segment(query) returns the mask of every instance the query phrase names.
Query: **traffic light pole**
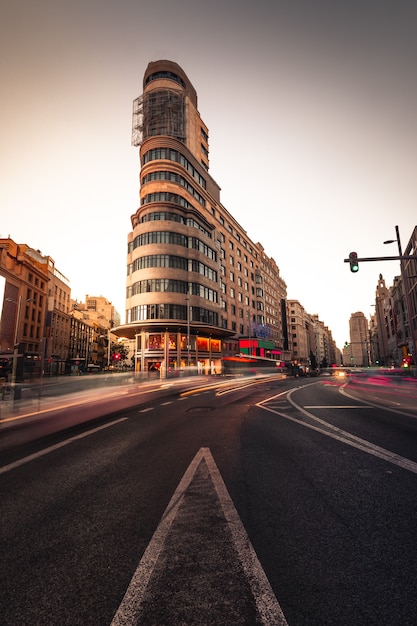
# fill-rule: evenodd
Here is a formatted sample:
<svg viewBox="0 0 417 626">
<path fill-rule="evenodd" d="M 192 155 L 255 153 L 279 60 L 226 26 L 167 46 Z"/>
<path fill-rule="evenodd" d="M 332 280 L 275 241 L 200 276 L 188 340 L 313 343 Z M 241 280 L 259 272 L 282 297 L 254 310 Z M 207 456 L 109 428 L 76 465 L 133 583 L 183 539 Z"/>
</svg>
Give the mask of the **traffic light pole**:
<svg viewBox="0 0 417 626">
<path fill-rule="evenodd" d="M 401 273 L 406 301 L 411 341 L 412 345 L 412 354 L 415 361 L 416 355 L 416 342 L 412 319 L 411 318 L 411 309 L 408 291 L 408 283 L 406 279 L 403 267 L 403 261 L 417 259 L 417 255 L 404 255 L 403 256 L 399 239 L 399 235 L 398 228 L 396 228 L 398 246 L 400 254 L 396 256 L 368 257 L 358 258 L 356 253 L 350 253 L 350 257 L 344 260 L 345 263 L 351 263 L 351 271 L 357 272 L 359 269 L 359 262 L 382 261 L 400 260 Z M 352 268 L 353 260 L 355 263 L 355 269 Z M 391 241 L 387 241 L 386 243 L 391 243 Z M 415 362 L 413 367 L 415 368 Z"/>
</svg>

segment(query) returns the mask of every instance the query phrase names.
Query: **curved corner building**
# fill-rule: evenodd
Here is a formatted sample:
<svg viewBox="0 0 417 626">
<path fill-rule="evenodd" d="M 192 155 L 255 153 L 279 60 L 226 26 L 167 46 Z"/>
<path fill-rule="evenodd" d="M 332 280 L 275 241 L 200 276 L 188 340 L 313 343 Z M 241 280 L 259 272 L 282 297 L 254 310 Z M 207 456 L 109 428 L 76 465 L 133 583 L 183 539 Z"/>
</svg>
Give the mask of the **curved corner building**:
<svg viewBox="0 0 417 626">
<path fill-rule="evenodd" d="M 221 354 L 239 351 L 239 337 L 256 338 L 258 328 L 266 328 L 265 309 L 267 293 L 264 272 L 266 268 L 274 295 L 268 307 L 273 309 L 270 339 L 282 337 L 282 326 L 278 329 L 283 307 L 276 288 L 277 280 L 285 299 L 285 286 L 274 261 L 265 256 L 262 247 L 251 242 L 245 232 L 220 203 L 220 189 L 208 173 L 209 167 L 208 129 L 202 121 L 197 108 L 197 93 L 183 70 L 174 62 L 163 60 L 149 63 L 143 79 L 143 94 L 134 101 L 132 144 L 140 148 L 140 206 L 131 217 L 132 231 L 128 237 L 126 323 L 114 330 L 118 335 L 136 339 L 136 370 L 143 371 L 159 370 L 163 376 L 191 365 L 202 373 L 221 372 Z"/>
</svg>

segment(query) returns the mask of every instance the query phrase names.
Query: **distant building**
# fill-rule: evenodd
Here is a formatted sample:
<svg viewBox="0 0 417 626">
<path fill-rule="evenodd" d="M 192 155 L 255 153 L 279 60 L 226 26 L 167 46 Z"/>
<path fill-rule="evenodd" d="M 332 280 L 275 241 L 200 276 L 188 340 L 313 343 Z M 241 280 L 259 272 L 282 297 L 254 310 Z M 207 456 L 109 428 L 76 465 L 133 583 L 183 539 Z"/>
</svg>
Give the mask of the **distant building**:
<svg viewBox="0 0 417 626">
<path fill-rule="evenodd" d="M 104 326 L 108 325 L 109 328 L 120 325 L 120 314 L 115 309 L 114 305 L 103 296 L 94 296 L 86 295 L 84 303 L 78 303 L 78 309 L 87 311 L 90 319 L 93 319 L 99 322 Z"/>
<path fill-rule="evenodd" d="M 68 372 L 72 374 L 82 373 L 93 368 L 103 369 L 112 366 L 112 356 L 111 347 L 113 343 L 117 342 L 117 337 L 111 332 L 114 322 L 119 317 L 113 306 L 104 296 L 92 297 L 86 295 L 86 302 L 71 301 L 71 327 L 69 345 Z"/>
<path fill-rule="evenodd" d="M 331 332 L 319 318 L 317 314 L 310 315 L 297 300 L 287 300 L 287 315 L 289 350 L 291 355 L 292 361 L 299 364 L 307 371 L 311 369 L 326 368 L 336 364 L 340 364 L 340 359 L 336 355 L 336 347 Z"/>
<path fill-rule="evenodd" d="M 343 361 L 345 366 L 358 367 L 368 367 L 370 363 L 370 357 L 369 352 L 370 346 L 369 337 L 368 322 L 365 316 L 362 312 L 357 312 L 352 314 L 349 321 L 350 335 L 350 340 L 345 346 L 343 350 Z"/>
<path fill-rule="evenodd" d="M 379 364 L 385 366 L 391 366 L 392 356 L 390 354 L 388 344 L 388 323 L 385 303 L 389 296 L 389 292 L 382 274 L 379 274 L 379 277 L 375 294 L 375 312 L 377 351 L 379 359 Z"/>
<path fill-rule="evenodd" d="M 301 365 L 310 365 L 310 345 L 308 329 L 310 317 L 298 300 L 287 300 L 287 307 L 289 349 L 293 360 Z"/>
</svg>

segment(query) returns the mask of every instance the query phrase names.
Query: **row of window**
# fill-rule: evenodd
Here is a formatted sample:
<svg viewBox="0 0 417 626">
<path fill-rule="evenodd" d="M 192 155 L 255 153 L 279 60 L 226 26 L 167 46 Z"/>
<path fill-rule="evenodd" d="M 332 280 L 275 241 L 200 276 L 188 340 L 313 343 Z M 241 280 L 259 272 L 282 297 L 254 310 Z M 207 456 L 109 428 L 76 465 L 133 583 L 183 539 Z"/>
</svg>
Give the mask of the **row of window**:
<svg viewBox="0 0 417 626">
<path fill-rule="evenodd" d="M 189 313 L 186 305 L 168 304 L 150 304 L 148 305 L 141 305 L 134 307 L 128 311 L 129 323 L 138 321 L 161 320 L 179 320 L 186 321 L 189 314 L 190 321 L 203 323 L 218 326 L 218 313 L 201 307 L 189 307 Z"/>
<path fill-rule="evenodd" d="M 199 202 L 201 206 L 206 207 L 206 202 L 204 198 L 198 192 L 185 178 L 176 173 L 166 170 L 168 171 L 159 171 L 151 172 L 142 178 L 141 184 L 143 185 L 146 183 L 158 180 L 164 180 L 168 181 L 173 182 L 181 186 L 185 189 Z"/>
<path fill-rule="evenodd" d="M 150 221 L 174 221 L 190 227 L 195 228 L 199 230 L 204 233 L 207 237 L 212 238 L 212 234 L 198 222 L 192 218 L 188 218 L 183 215 L 169 211 L 158 211 L 154 212 L 148 213 L 146 215 L 142 216 L 140 222 L 142 223 Z"/>
<path fill-rule="evenodd" d="M 127 289 L 127 298 L 130 298 L 131 296 L 145 293 L 166 292 L 188 294 L 189 292 L 189 285 L 187 281 L 184 281 L 171 279 L 155 278 L 157 279 L 143 280 L 137 282 Z M 199 283 L 190 283 L 190 293 L 216 303 L 218 302 L 218 292 Z"/>
<path fill-rule="evenodd" d="M 191 249 L 197 250 L 213 261 L 217 260 L 217 252 L 200 240 L 194 237 L 188 237 L 179 233 L 167 231 L 153 231 L 139 235 L 132 241 L 132 250 L 144 245 L 155 244 L 162 244 L 179 245 Z"/>
<path fill-rule="evenodd" d="M 40 281 L 40 289 L 43 291 L 45 287 L 45 284 L 43 280 L 39 281 L 39 278 L 31 273 L 29 273 L 28 276 L 28 280 L 30 283 L 34 283 L 35 287 L 38 287 Z"/>
<path fill-rule="evenodd" d="M 142 166 L 151 161 L 158 160 L 170 160 L 179 164 L 185 168 L 204 190 L 206 187 L 206 181 L 188 159 L 181 153 L 175 150 L 168 148 L 158 148 L 146 152 L 142 157 Z"/>
<path fill-rule="evenodd" d="M 217 272 L 208 266 L 198 261 L 173 255 L 157 254 L 159 255 L 151 255 L 138 258 L 133 263 L 128 265 L 128 275 L 139 270 L 153 267 L 177 269 L 194 272 L 204 276 L 209 279 L 217 283 Z"/>
<path fill-rule="evenodd" d="M 256 250 L 253 250 L 252 245 L 240 236 L 239 232 L 233 229 L 233 228 L 229 223 L 226 227 L 226 221 L 222 214 L 219 213 L 218 218 L 219 222 L 223 227 L 227 228 L 228 232 L 235 237 L 242 247 L 246 249 L 257 258 L 257 254 Z M 216 216 L 216 209 L 213 207 L 211 207 L 211 212 L 214 218 Z M 225 241 L 225 236 L 222 232 L 220 235 L 220 243 Z M 229 248 L 233 249 L 234 245 L 230 240 L 229 244 Z M 238 247 L 238 256 L 241 256 L 241 251 Z"/>
<path fill-rule="evenodd" d="M 186 209 L 191 210 L 195 210 L 195 207 L 190 203 L 182 196 L 175 194 L 171 192 L 157 192 L 155 193 L 148 194 L 141 199 L 141 204 L 142 206 L 149 203 L 156 202 L 168 202 L 176 204 Z"/>
<path fill-rule="evenodd" d="M 174 81 L 181 85 L 184 88 L 186 88 L 186 85 L 183 79 L 176 74 L 170 71 L 165 70 L 161 71 L 155 72 L 151 74 L 146 78 L 145 82 L 145 86 L 151 82 L 155 80 L 162 79 L 169 79 Z"/>
<path fill-rule="evenodd" d="M 261 332 L 259 329 L 265 328 L 265 321 L 263 316 L 257 316 L 257 325 L 254 325 L 253 331 L 253 335 L 259 337 L 261 336 Z M 237 332 L 237 324 L 234 320 L 231 323 L 231 329 L 233 332 Z M 245 329 L 243 324 L 239 324 L 239 331 L 241 335 L 245 334 Z M 227 329 L 227 319 L 222 319 L 221 322 L 222 328 Z"/>
</svg>

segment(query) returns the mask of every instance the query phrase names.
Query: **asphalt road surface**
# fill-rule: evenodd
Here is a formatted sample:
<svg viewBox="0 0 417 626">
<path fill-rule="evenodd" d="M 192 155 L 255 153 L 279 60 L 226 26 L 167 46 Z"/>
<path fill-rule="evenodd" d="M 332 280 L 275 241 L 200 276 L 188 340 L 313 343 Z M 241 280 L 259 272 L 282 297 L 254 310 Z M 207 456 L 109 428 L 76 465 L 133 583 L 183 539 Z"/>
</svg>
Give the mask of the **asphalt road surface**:
<svg viewBox="0 0 417 626">
<path fill-rule="evenodd" d="M 158 384 L 139 390 L 133 405 L 111 401 L 109 415 L 81 423 L 89 405 L 80 404 L 78 424 L 35 440 L 2 447 L 0 468 L 1 548 L 0 625 L 145 625 L 228 624 L 305 626 L 310 625 L 415 625 L 417 621 L 417 414 L 411 401 L 404 410 L 398 398 L 389 405 L 387 396 L 378 407 L 368 391 L 344 389 L 333 381 L 273 378 L 264 380 L 210 381 L 187 391 L 186 385 L 168 387 Z"/>
</svg>

